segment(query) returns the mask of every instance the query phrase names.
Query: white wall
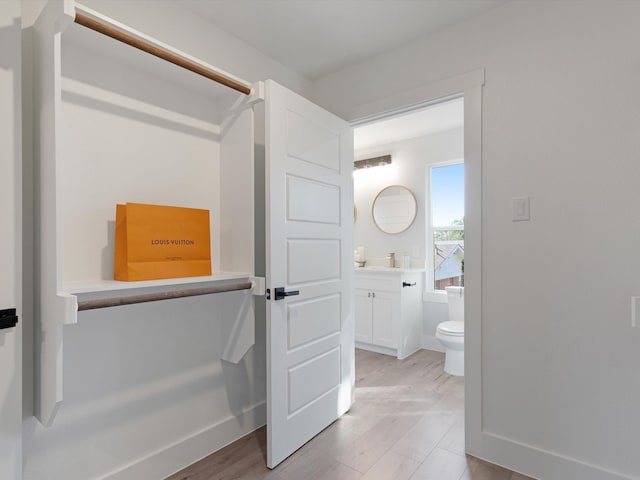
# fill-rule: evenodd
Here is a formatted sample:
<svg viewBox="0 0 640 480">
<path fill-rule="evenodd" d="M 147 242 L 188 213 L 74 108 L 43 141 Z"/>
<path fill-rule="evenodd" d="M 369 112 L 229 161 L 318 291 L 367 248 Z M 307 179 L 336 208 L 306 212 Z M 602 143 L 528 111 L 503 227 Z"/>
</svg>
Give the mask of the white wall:
<svg viewBox="0 0 640 480">
<path fill-rule="evenodd" d="M 354 152 L 356 160 L 391 154 L 393 164 L 382 167 L 358 170 L 354 172 L 354 199 L 358 214 L 354 227 L 354 244 L 364 246 L 368 264 L 373 265 L 383 265 L 385 255 L 390 252 L 396 252 L 396 258 L 406 251 L 411 257 L 412 267 L 424 267 L 429 265 L 425 261 L 426 237 L 426 197 L 425 191 L 429 165 L 463 159 L 464 155 L 463 128 L 458 128 L 390 144 L 376 146 Z M 378 192 L 384 187 L 395 184 L 404 185 L 414 193 L 417 203 L 416 221 L 406 232 L 394 235 L 386 234 L 376 227 L 372 217 L 372 204 Z M 448 311 L 445 304 L 426 301 L 424 305 L 423 336 L 434 337 L 437 324 L 447 319 Z M 437 347 L 438 341 L 429 344 Z"/>
<path fill-rule="evenodd" d="M 25 449 L 24 479 L 40 480 L 101 478 L 124 479 L 162 478 L 265 423 L 265 351 L 264 306 L 256 305 L 256 344 L 237 366 L 219 359 L 223 350 L 219 334 L 222 324 L 228 325 L 243 308 L 243 292 L 81 313 L 77 325 L 64 326 L 64 400 L 52 427 L 44 428 L 30 415 L 24 425 Z M 76 244 L 65 250 L 66 259 L 85 255 L 82 244 L 95 245 L 109 236 L 109 225 L 100 220 L 85 234 L 75 229 L 86 213 L 104 201 L 107 190 L 100 186 L 114 180 L 113 160 L 134 148 L 140 155 L 121 168 L 123 178 L 143 178 L 146 169 L 165 163 L 171 155 L 181 169 L 174 173 L 174 189 L 144 189 L 138 193 L 152 203 L 182 204 L 197 200 L 205 175 L 192 178 L 200 187 L 184 183 L 197 157 L 209 151 L 212 161 L 206 173 L 213 180 L 207 194 L 216 204 L 219 146 L 216 136 L 202 133 L 215 121 L 215 105 L 197 92 L 185 92 L 135 68 L 123 74 L 97 57 L 67 46 L 65 64 L 63 94 L 65 125 L 61 150 L 65 152 L 65 165 L 98 181 L 97 187 L 83 182 L 65 185 L 65 199 L 69 202 L 88 194 L 88 202 L 80 202 L 67 219 L 65 245 Z M 108 2 L 86 2 L 89 6 L 249 81 L 272 78 L 303 94 L 309 85 L 306 79 L 169 2 Z M 64 278 L 109 277 L 110 253 L 107 247 L 99 255 L 67 264 Z M 24 3 L 26 25 L 34 22 L 42 2 Z M 29 89 L 31 70 L 28 60 L 24 67 L 25 89 Z M 25 388 L 25 405 L 32 407 L 32 392 Z M 31 29 L 23 32 L 27 43 L 31 42 Z M 117 183 L 115 190 L 127 189 L 126 182 Z M 73 178 L 75 174 L 65 171 L 63 178 Z M 121 144 L 110 137 L 129 139 Z M 32 120 L 27 110 L 28 125 Z"/>
<path fill-rule="evenodd" d="M 21 294 L 21 175 L 21 46 L 20 3 L 14 0 L 0 3 L 0 178 L 2 182 L 0 189 L 0 224 L 3 230 L 0 240 L 0 309 L 16 308 L 20 322 L 13 328 L 0 330 L 0 478 L 8 480 L 19 480 L 21 476 L 22 446 L 21 435 L 22 345 L 23 325 Z"/>
<path fill-rule="evenodd" d="M 349 119 L 359 105 L 483 67 L 487 70 L 483 98 L 482 315 L 483 431 L 529 448 L 530 456 L 510 459 L 497 450 L 490 457 L 548 480 L 572 478 L 637 478 L 640 471 L 636 432 L 640 431 L 640 377 L 632 372 L 640 362 L 640 329 L 631 327 L 631 295 L 640 295 L 640 222 L 635 221 L 640 198 L 637 181 L 640 176 L 640 95 L 640 56 L 639 3 L 622 1 L 547 2 L 515 1 L 474 19 L 315 82 L 316 101 Z M 511 197 L 531 197 L 531 222 L 511 222 Z M 561 472 L 558 466 L 563 462 L 568 470 Z M 531 462 L 536 453 L 541 462 Z"/>
</svg>

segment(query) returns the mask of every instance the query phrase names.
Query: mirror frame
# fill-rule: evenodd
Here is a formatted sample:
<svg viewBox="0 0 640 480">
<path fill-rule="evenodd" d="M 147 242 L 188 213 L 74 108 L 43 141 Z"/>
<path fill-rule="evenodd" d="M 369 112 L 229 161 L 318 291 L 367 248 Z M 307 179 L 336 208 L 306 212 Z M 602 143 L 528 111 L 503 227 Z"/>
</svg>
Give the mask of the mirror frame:
<svg viewBox="0 0 640 480">
<path fill-rule="evenodd" d="M 406 231 L 414 224 L 417 217 L 418 207 L 417 200 L 414 193 L 407 186 L 398 184 L 389 185 L 381 189 L 374 198 L 371 209 L 371 213 L 373 221 L 377 228 L 382 232 L 390 235 L 394 235 L 402 233 Z M 389 232 L 384 230 L 378 223 L 375 216 L 375 205 L 377 201 L 381 194 L 391 188 L 400 188 L 404 190 L 410 194 L 413 200 L 415 208 L 413 217 L 410 223 L 403 229 L 397 232 Z"/>
</svg>

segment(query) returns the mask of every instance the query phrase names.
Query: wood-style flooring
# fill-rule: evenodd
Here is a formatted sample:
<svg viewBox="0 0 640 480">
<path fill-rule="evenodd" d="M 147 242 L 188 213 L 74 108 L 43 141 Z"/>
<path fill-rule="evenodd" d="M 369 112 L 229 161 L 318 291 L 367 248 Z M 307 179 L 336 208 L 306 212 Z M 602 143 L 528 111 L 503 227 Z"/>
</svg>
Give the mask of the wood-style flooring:
<svg viewBox="0 0 640 480">
<path fill-rule="evenodd" d="M 464 454 L 464 379 L 443 373 L 444 355 L 423 349 L 404 360 L 356 349 L 356 379 L 355 402 L 350 411 L 326 429 L 272 471 L 265 466 L 266 431 L 262 428 L 175 474 L 166 480 L 470 480 L 525 480 L 530 478 Z"/>
</svg>

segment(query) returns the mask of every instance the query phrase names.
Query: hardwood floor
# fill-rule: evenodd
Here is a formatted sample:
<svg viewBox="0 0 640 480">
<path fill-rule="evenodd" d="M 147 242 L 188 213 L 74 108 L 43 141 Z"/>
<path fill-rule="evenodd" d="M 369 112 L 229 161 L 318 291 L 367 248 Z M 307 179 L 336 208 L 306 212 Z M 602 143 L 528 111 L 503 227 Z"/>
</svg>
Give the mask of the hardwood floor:
<svg viewBox="0 0 640 480">
<path fill-rule="evenodd" d="M 356 400 L 351 410 L 273 470 L 265 467 L 266 431 L 262 428 L 179 472 L 166 480 L 468 480 L 525 480 L 530 478 L 464 454 L 464 383 L 462 378 L 450 376 L 443 372 L 444 355 L 440 353 L 422 350 L 402 361 L 388 356 L 356 349 Z"/>
</svg>

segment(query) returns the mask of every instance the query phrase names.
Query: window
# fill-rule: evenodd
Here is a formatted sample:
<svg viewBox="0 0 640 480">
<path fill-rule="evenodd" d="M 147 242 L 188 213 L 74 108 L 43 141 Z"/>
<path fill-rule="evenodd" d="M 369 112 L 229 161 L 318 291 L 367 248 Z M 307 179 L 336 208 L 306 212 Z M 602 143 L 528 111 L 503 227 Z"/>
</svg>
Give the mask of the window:
<svg viewBox="0 0 640 480">
<path fill-rule="evenodd" d="M 431 166 L 429 170 L 428 186 L 430 206 L 430 217 L 427 222 L 427 243 L 428 260 L 427 264 L 428 278 L 427 286 L 431 290 L 443 290 L 448 286 L 462 286 L 464 281 L 464 163 L 458 162 Z"/>
</svg>

